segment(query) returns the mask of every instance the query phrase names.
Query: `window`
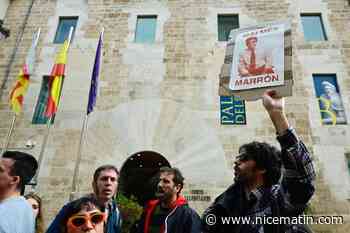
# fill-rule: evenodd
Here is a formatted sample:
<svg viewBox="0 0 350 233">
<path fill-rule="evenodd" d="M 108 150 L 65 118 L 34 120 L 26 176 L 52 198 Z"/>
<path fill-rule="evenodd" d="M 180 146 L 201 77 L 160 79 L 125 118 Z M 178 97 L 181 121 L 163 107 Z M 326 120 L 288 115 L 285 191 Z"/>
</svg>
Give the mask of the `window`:
<svg viewBox="0 0 350 233">
<path fill-rule="evenodd" d="M 239 28 L 239 19 L 238 15 L 218 15 L 218 41 L 228 41 L 229 35 L 231 30 Z"/>
<path fill-rule="evenodd" d="M 33 124 L 46 124 L 48 119 L 45 115 L 45 113 L 47 102 L 49 91 L 49 80 L 50 76 L 44 76 L 42 82 L 41 88 L 37 104 L 35 108 L 35 110 L 32 121 Z"/>
<path fill-rule="evenodd" d="M 60 17 L 58 26 L 55 37 L 54 42 L 55 43 L 63 43 L 68 37 L 70 29 L 70 27 L 74 27 L 72 37 L 73 38 L 77 23 L 78 19 L 78 17 Z"/>
<path fill-rule="evenodd" d="M 156 31 L 156 26 L 157 16 L 138 16 L 137 19 L 136 31 L 135 38 L 135 42 L 138 43 L 154 43 L 155 39 Z"/>
<path fill-rule="evenodd" d="M 32 121 L 32 124 L 46 124 L 48 120 L 48 117 L 45 116 L 45 114 L 47 103 L 49 92 L 49 88 L 50 80 L 51 76 L 43 76 L 43 78 L 41 88 L 39 95 L 38 101 L 36 106 Z M 55 123 L 54 122 L 55 116 L 54 114 L 51 120 L 51 124 Z M 63 79 L 62 86 L 63 86 L 64 81 Z"/>
<path fill-rule="evenodd" d="M 327 40 L 322 19 L 321 14 L 303 14 L 302 13 L 301 18 L 304 34 L 304 36 L 305 40 L 310 41 L 323 41 Z"/>
<path fill-rule="evenodd" d="M 246 124 L 246 122 L 245 101 L 233 96 L 220 96 L 221 119 L 221 124 L 224 125 L 234 125 L 234 124 L 238 125 L 242 125 Z"/>
<path fill-rule="evenodd" d="M 337 82 L 336 74 L 313 74 L 313 78 L 316 95 L 317 99 L 318 99 L 319 107 L 321 115 L 322 124 L 327 125 L 346 124 L 346 118 L 345 111 L 340 93 Z"/>
</svg>

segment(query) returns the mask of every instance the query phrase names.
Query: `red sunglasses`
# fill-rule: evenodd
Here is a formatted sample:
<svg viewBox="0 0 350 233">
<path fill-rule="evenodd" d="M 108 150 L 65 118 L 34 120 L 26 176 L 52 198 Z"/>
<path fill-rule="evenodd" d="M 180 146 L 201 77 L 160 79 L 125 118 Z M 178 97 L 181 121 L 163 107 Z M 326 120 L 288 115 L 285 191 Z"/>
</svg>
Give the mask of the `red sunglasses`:
<svg viewBox="0 0 350 233">
<path fill-rule="evenodd" d="M 80 227 L 86 224 L 88 220 L 91 224 L 94 225 L 98 224 L 106 220 L 106 213 L 96 212 L 88 215 L 75 215 L 69 218 L 67 224 L 76 228 Z"/>
</svg>

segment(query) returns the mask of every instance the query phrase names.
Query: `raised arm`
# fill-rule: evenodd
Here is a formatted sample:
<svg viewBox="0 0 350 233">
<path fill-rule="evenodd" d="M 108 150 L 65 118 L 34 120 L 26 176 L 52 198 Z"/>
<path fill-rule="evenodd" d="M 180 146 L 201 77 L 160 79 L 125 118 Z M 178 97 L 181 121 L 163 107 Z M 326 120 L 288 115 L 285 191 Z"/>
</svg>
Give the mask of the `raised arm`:
<svg viewBox="0 0 350 233">
<path fill-rule="evenodd" d="M 290 125 L 286 117 L 284 110 L 284 99 L 276 97 L 276 93 L 273 91 L 266 91 L 263 96 L 263 104 L 270 117 L 278 135 L 277 138 L 281 146 L 282 153 L 281 154 L 281 158 L 283 165 L 283 177 L 281 186 L 277 189 L 275 195 L 279 196 L 280 205 L 282 208 L 281 210 L 283 215 L 296 214 L 301 214 L 305 208 L 307 203 L 313 195 L 315 189 L 313 182 L 315 178 L 315 170 L 311 158 L 307 149 L 303 142 L 298 137 L 294 129 Z"/>
<path fill-rule="evenodd" d="M 284 99 L 279 97 L 276 97 L 276 92 L 272 90 L 267 90 L 263 95 L 262 101 L 265 108 L 270 117 L 271 120 L 274 125 L 278 135 L 282 135 L 289 127 L 289 123 L 285 114 L 284 110 L 285 102 L 284 104 Z"/>
</svg>

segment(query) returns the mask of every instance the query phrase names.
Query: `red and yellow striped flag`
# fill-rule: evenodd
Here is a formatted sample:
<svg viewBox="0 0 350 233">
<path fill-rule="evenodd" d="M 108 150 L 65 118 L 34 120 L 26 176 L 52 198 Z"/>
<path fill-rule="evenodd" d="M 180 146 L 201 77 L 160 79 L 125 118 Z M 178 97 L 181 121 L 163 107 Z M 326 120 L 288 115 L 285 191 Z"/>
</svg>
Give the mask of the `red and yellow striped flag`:
<svg viewBox="0 0 350 233">
<path fill-rule="evenodd" d="M 35 53 L 36 45 L 37 45 L 40 34 L 40 28 L 37 33 L 34 36 L 32 44 L 28 52 L 25 62 L 20 71 L 15 85 L 10 94 L 10 106 L 13 111 L 17 115 L 22 111 L 23 107 L 24 95 L 27 91 L 29 84 L 30 76 L 33 72 L 35 60 Z"/>
<path fill-rule="evenodd" d="M 65 71 L 65 67 L 67 60 L 67 53 L 69 45 L 68 40 L 66 40 L 63 45 L 58 54 L 55 60 L 55 64 L 51 72 L 50 88 L 49 93 L 46 111 L 45 114 L 48 117 L 52 117 L 57 111 L 62 85 L 62 83 L 64 76 Z"/>
<path fill-rule="evenodd" d="M 25 64 L 20 71 L 20 72 L 17 78 L 17 81 L 14 88 L 13 89 L 10 94 L 10 106 L 14 113 L 18 115 L 22 110 L 23 106 L 24 96 L 28 88 L 29 84 L 29 80 L 30 76 L 26 68 L 26 64 Z"/>
</svg>

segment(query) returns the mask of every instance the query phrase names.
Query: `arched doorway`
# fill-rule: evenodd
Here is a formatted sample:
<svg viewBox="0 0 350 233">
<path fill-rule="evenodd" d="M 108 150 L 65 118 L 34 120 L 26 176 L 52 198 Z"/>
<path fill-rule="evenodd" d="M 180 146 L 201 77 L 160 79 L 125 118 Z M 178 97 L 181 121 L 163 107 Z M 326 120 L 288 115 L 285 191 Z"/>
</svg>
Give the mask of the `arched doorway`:
<svg viewBox="0 0 350 233">
<path fill-rule="evenodd" d="M 154 192 L 156 188 L 158 181 L 158 172 L 160 167 L 165 166 L 170 167 L 170 164 L 166 158 L 160 154 L 156 152 L 152 151 L 142 151 L 134 154 L 129 157 L 124 163 L 122 167 L 120 172 L 119 185 L 119 192 L 123 194 L 128 197 L 132 195 L 136 197 L 140 205 L 144 205 L 147 200 L 154 198 Z"/>
</svg>

